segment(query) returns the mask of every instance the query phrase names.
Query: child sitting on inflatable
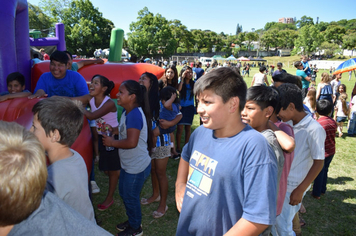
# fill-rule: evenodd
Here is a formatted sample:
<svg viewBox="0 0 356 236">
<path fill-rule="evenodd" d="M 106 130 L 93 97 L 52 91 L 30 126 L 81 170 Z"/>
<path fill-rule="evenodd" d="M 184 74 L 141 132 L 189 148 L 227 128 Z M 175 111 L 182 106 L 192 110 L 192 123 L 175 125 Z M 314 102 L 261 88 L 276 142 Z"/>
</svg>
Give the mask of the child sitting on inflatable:
<svg viewBox="0 0 356 236">
<path fill-rule="evenodd" d="M 0 94 L 0 102 L 15 98 L 22 97 L 26 97 L 32 94 L 31 93 L 31 92 L 27 90 L 25 90 L 25 78 L 21 73 L 17 72 L 13 72 L 7 76 L 7 85 L 8 91 Z"/>
</svg>

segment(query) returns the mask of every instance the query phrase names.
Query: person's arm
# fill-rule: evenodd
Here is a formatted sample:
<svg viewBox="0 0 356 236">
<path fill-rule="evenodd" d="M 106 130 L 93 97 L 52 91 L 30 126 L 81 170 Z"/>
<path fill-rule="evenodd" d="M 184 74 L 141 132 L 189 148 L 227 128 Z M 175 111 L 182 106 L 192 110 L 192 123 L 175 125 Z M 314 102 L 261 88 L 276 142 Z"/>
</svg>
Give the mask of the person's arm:
<svg viewBox="0 0 356 236">
<path fill-rule="evenodd" d="M 112 100 L 108 100 L 104 105 L 97 110 L 93 112 L 88 111 L 86 110 L 84 111 L 84 115 L 85 115 L 87 119 L 92 120 L 98 119 L 98 118 L 102 117 L 110 112 L 115 112 L 117 109 L 114 102 Z"/>
<path fill-rule="evenodd" d="M 255 76 L 254 75 L 251 83 L 251 88 L 254 84 L 255 80 Z"/>
<path fill-rule="evenodd" d="M 268 226 L 269 225 L 266 225 L 255 223 L 249 221 L 244 219 L 245 218 L 240 218 L 240 220 L 223 236 L 234 236 L 238 235 L 251 236 L 256 236 L 262 233 Z"/>
<path fill-rule="evenodd" d="M 100 58 L 93 60 L 81 60 L 77 62 L 76 62 L 78 66 L 78 70 L 83 67 L 88 65 L 95 64 L 95 63 L 98 64 L 104 64 L 104 60 L 103 60 Z"/>
<path fill-rule="evenodd" d="M 296 189 L 293 190 L 290 196 L 290 200 L 289 204 L 293 206 L 298 204 L 302 201 L 303 195 L 306 190 L 309 186 L 314 180 L 318 175 L 322 169 L 324 165 L 324 160 L 314 160 L 314 162 L 307 175 L 305 178 Z"/>
<path fill-rule="evenodd" d="M 167 129 L 177 124 L 178 124 L 178 123 L 182 118 L 183 116 L 180 112 L 173 120 L 169 121 L 162 119 L 159 120 L 159 126 L 163 129 Z"/>
<path fill-rule="evenodd" d="M 9 99 L 24 97 L 27 97 L 33 93 L 29 92 L 18 92 L 20 93 L 5 94 L 7 95 L 0 96 L 0 102 L 5 101 Z"/>
<path fill-rule="evenodd" d="M 184 195 L 187 182 L 188 175 L 189 171 L 189 163 L 182 158 L 181 158 L 178 169 L 177 177 L 175 185 L 175 197 L 177 209 L 180 213 L 181 212 Z"/>
<path fill-rule="evenodd" d="M 316 96 L 316 100 L 318 100 L 321 94 L 321 85 L 319 82 L 317 89 Z"/>
<path fill-rule="evenodd" d="M 171 96 L 171 98 L 166 101 L 163 106 L 168 110 L 172 111 L 173 110 L 172 105 L 174 101 L 176 98 L 177 94 L 175 93 L 174 92 Z"/>
<path fill-rule="evenodd" d="M 264 75 L 264 79 L 267 85 L 268 87 L 269 85 L 269 81 L 268 83 L 267 75 Z"/>
<path fill-rule="evenodd" d="M 128 129 L 127 130 L 127 138 L 125 139 L 120 140 L 116 140 L 112 137 L 109 137 L 104 134 L 102 134 L 103 138 L 103 145 L 105 146 L 118 148 L 125 149 L 130 149 L 135 148 L 138 144 L 140 134 L 141 130 L 134 128 L 130 128 Z"/>
<path fill-rule="evenodd" d="M 91 98 L 93 97 L 88 94 L 85 94 L 87 95 L 76 97 L 67 97 L 72 100 L 77 100 L 81 102 L 83 102 L 81 103 L 85 106 L 89 103 Z"/>
<path fill-rule="evenodd" d="M 30 99 L 37 98 L 46 97 L 47 95 L 43 89 L 38 89 L 35 94 L 33 94 L 27 97 Z"/>
<path fill-rule="evenodd" d="M 178 91 L 180 92 L 182 89 L 184 83 L 184 79 L 185 80 L 183 76 L 185 76 L 185 72 L 184 72 L 181 79 L 179 84 L 178 85 Z"/>
<path fill-rule="evenodd" d="M 294 138 L 289 135 L 280 129 L 271 121 L 269 121 L 269 127 L 274 133 L 276 137 L 278 142 L 283 150 L 289 153 L 293 152 L 295 148 L 295 142 Z"/>
</svg>

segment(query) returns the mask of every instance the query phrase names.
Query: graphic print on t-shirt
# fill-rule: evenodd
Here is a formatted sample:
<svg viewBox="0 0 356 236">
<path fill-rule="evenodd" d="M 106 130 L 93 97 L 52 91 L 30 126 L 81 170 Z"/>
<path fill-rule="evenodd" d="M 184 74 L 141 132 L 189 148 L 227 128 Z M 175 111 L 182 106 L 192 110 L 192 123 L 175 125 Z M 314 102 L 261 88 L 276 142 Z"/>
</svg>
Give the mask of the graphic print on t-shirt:
<svg viewBox="0 0 356 236">
<path fill-rule="evenodd" d="M 189 171 L 187 187 L 192 191 L 199 195 L 203 195 L 207 196 L 210 192 L 213 180 L 212 179 L 215 173 L 218 162 L 215 160 L 195 150 L 192 155 L 189 162 Z"/>
</svg>

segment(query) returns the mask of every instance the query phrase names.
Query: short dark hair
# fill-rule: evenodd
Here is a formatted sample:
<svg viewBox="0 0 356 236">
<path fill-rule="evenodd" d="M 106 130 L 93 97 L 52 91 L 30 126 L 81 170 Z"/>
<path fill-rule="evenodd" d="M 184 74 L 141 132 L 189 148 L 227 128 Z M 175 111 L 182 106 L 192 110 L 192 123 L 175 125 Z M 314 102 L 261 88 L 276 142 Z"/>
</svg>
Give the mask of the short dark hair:
<svg viewBox="0 0 356 236">
<path fill-rule="evenodd" d="M 283 65 L 280 61 L 279 63 L 278 61 L 277 66 L 283 66 Z"/>
<path fill-rule="evenodd" d="M 171 98 L 172 94 L 177 94 L 177 90 L 174 88 L 170 86 L 167 86 L 161 90 L 160 93 L 160 99 L 164 100 L 165 101 L 169 100 Z M 174 102 L 174 103 L 178 103 L 179 101 L 178 96 L 177 96 Z"/>
<path fill-rule="evenodd" d="M 22 87 L 23 86 L 25 85 L 25 79 L 24 75 L 19 72 L 12 72 L 14 73 L 10 73 L 7 77 L 7 86 L 10 82 L 14 81 L 18 81 Z"/>
<path fill-rule="evenodd" d="M 251 87 L 247 90 L 246 101 L 254 101 L 261 109 L 265 109 L 266 107 L 270 106 L 274 109 L 275 109 L 277 105 L 279 100 L 279 96 L 278 91 L 275 90 L 270 87 L 262 85 L 258 86 L 253 86 Z"/>
<path fill-rule="evenodd" d="M 83 112 L 83 108 L 79 102 L 73 101 L 68 98 L 60 97 L 49 97 L 51 98 L 44 99 L 35 104 L 32 110 L 33 114 L 38 116 L 37 118 L 41 125 L 44 129 L 47 137 L 51 133 L 49 132 L 53 132 L 57 129 L 59 131 L 61 138 L 59 142 L 61 144 L 70 147 L 74 143 L 76 139 L 79 135 L 82 129 L 84 116 Z"/>
<path fill-rule="evenodd" d="M 228 101 L 233 97 L 239 97 L 239 113 L 243 110 L 246 102 L 246 98 L 247 86 L 243 78 L 232 69 L 228 67 L 222 67 L 214 70 L 204 75 L 195 83 L 194 90 L 194 95 L 198 96 L 205 90 L 212 90 L 216 94 L 221 97 L 224 103 Z"/>
<path fill-rule="evenodd" d="M 301 88 L 300 90 L 295 84 L 285 83 L 278 87 L 278 91 L 280 96 L 280 102 L 281 108 L 285 109 L 290 105 L 288 104 L 293 103 L 295 107 L 296 110 L 300 112 L 304 110 L 303 103 Z"/>
<path fill-rule="evenodd" d="M 34 55 L 33 53 L 33 58 L 39 58 L 39 56 L 36 52 Z"/>
<path fill-rule="evenodd" d="M 259 71 L 261 72 L 266 71 L 266 66 L 262 65 L 264 66 L 260 66 Z"/>
<path fill-rule="evenodd" d="M 300 89 L 302 89 L 302 85 L 301 80 L 299 76 L 292 75 L 288 73 L 282 73 L 280 74 L 279 74 L 272 76 L 273 81 L 276 82 L 285 83 L 289 83 L 297 85 Z"/>
<path fill-rule="evenodd" d="M 294 62 L 295 69 L 296 68 L 297 68 L 303 64 L 299 61 L 298 61 Z"/>
<path fill-rule="evenodd" d="M 316 110 L 318 114 L 324 116 L 328 116 L 332 111 L 333 105 L 329 100 L 325 99 L 322 99 L 318 101 L 316 105 Z"/>
<path fill-rule="evenodd" d="M 57 61 L 63 64 L 67 64 L 68 60 L 69 60 L 67 54 L 64 52 L 62 51 L 58 51 L 58 50 L 54 52 L 53 52 L 50 57 L 50 61 L 55 60 L 53 61 Z"/>
<path fill-rule="evenodd" d="M 62 51 L 69 55 L 72 60 L 73 58 L 72 53 L 68 51 L 64 50 L 66 51 Z"/>
</svg>

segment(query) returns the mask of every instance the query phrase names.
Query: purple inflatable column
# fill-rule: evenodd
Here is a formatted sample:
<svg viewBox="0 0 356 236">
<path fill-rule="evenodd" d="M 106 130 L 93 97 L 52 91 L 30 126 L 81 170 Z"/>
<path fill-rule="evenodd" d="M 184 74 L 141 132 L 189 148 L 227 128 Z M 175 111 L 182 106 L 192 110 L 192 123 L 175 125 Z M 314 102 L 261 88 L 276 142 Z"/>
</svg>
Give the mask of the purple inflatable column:
<svg viewBox="0 0 356 236">
<path fill-rule="evenodd" d="M 65 35 L 64 24 L 62 23 L 56 23 L 56 36 L 58 39 L 57 51 L 58 50 L 62 51 L 66 50 Z"/>
<path fill-rule="evenodd" d="M 30 90 L 31 82 L 31 58 L 30 54 L 29 31 L 29 20 L 27 0 L 18 0 L 17 12 L 15 22 L 15 30 L 16 44 L 17 66 L 17 70 L 25 76 L 26 89 Z"/>
<path fill-rule="evenodd" d="M 17 0 L 10 0 L 1 2 L 0 13 L 1 18 L 0 31 L 0 92 L 7 91 L 6 79 L 7 75 L 12 72 L 16 71 L 17 67 L 16 63 L 17 59 L 16 57 L 15 34 L 15 22 L 16 10 Z"/>
</svg>

